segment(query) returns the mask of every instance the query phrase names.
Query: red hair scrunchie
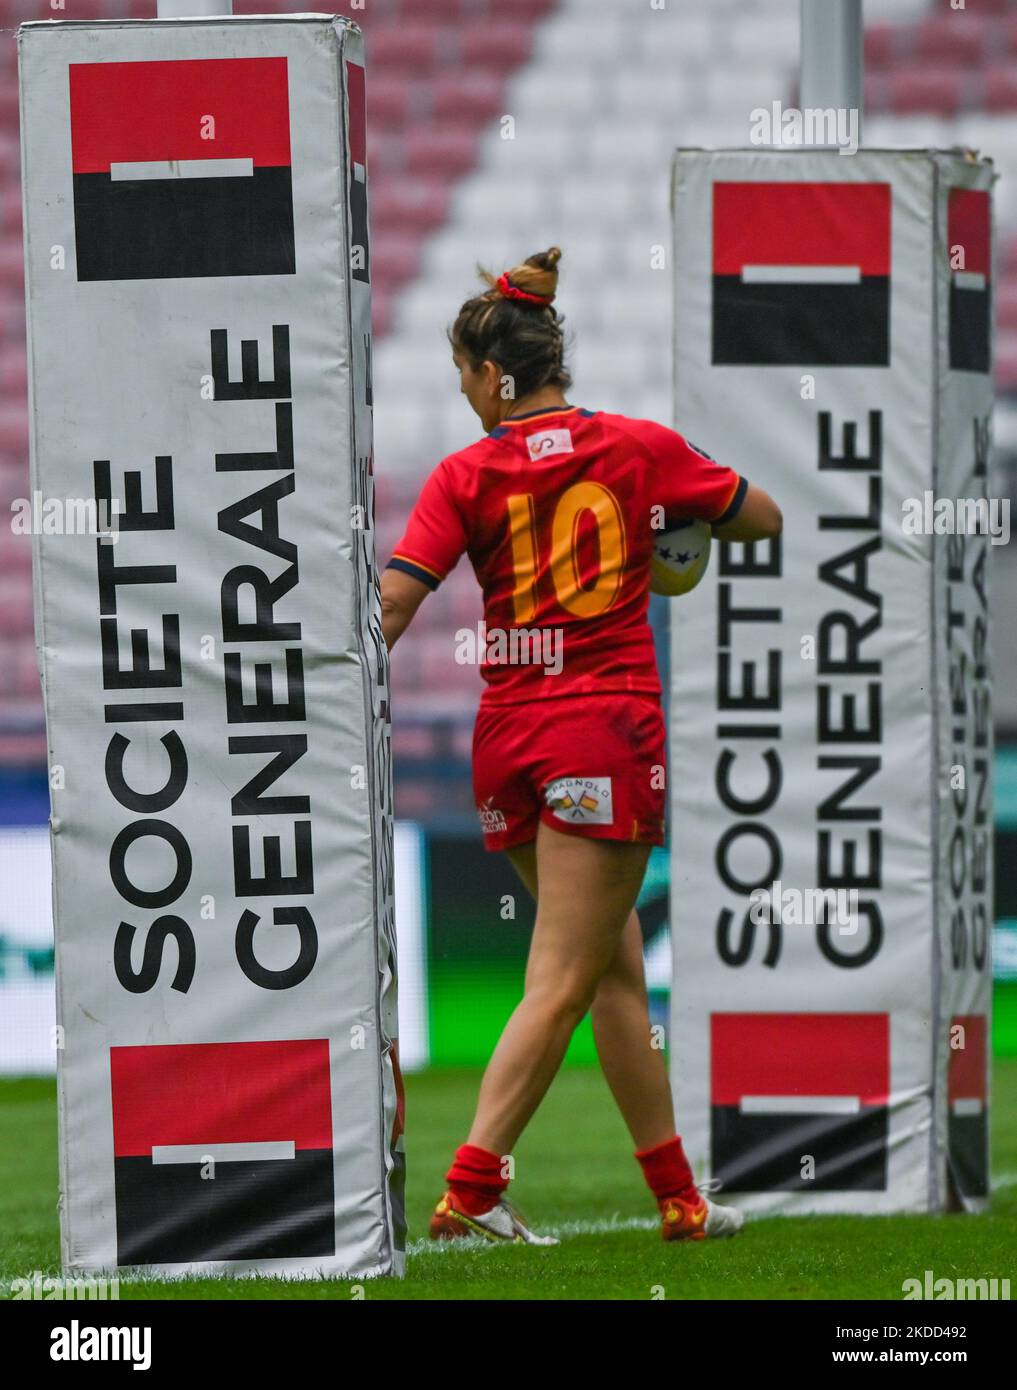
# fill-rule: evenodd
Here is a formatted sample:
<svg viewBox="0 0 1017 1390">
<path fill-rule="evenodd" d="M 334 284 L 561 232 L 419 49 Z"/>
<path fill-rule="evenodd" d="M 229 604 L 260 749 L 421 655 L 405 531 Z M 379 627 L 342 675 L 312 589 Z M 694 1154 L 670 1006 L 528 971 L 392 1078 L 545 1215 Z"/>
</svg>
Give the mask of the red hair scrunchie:
<svg viewBox="0 0 1017 1390">
<path fill-rule="evenodd" d="M 496 283 L 497 287 L 506 298 L 528 302 L 547 307 L 553 301 L 554 295 L 547 296 L 538 295 L 525 291 L 512 284 L 506 272 L 498 277 Z"/>
</svg>

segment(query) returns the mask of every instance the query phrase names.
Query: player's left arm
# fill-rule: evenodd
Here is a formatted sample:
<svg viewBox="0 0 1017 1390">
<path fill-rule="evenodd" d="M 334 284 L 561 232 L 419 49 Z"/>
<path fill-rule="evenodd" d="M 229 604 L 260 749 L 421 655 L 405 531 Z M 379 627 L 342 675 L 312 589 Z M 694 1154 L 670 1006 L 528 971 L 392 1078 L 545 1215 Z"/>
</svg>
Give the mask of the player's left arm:
<svg viewBox="0 0 1017 1390">
<path fill-rule="evenodd" d="M 775 537 L 782 532 L 783 520 L 781 510 L 771 496 L 761 488 L 747 483 L 734 514 L 728 519 L 722 519 L 712 525 L 713 535 L 722 541 L 750 542 Z"/>
<path fill-rule="evenodd" d="M 382 632 L 389 651 L 411 622 L 422 601 L 431 590 L 429 585 L 407 573 L 395 568 L 386 568 L 381 575 L 380 581 L 382 616 Z"/>
<path fill-rule="evenodd" d="M 690 516 L 709 523 L 714 536 L 723 541 L 750 542 L 778 536 L 782 529 L 782 513 L 772 497 L 731 468 L 720 464 L 710 455 L 674 431 L 655 425 L 650 436 L 656 456 L 663 464 L 658 476 L 668 493 L 666 497 L 667 514 L 682 518 Z"/>
</svg>

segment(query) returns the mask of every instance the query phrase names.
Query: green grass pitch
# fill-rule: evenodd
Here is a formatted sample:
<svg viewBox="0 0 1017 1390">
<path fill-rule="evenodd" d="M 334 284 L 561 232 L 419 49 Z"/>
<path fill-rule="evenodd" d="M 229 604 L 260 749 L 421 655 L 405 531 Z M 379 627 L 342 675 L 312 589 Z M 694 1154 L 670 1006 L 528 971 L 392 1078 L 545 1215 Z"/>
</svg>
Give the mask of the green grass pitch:
<svg viewBox="0 0 1017 1390">
<path fill-rule="evenodd" d="M 993 1065 L 992 1147 L 995 1188 L 990 1212 L 980 1216 L 750 1218 L 741 1234 L 731 1241 L 663 1244 L 629 1142 L 600 1073 L 586 1066 L 565 1068 L 517 1150 L 514 1197 L 537 1229 L 554 1229 L 563 1237 L 561 1246 L 547 1249 L 432 1245 L 422 1238 L 454 1146 L 465 1135 L 480 1074 L 473 1070 L 437 1070 L 407 1079 L 409 1245 L 406 1280 L 375 1280 L 355 1287 L 343 1280 L 218 1279 L 120 1283 L 121 1299 L 160 1299 L 474 1299 L 900 1299 L 902 1280 L 933 1270 L 937 1277 L 1012 1277 L 1017 1238 L 1017 1058 L 995 1058 Z M 0 1081 L 0 1288 L 18 1276 L 59 1273 L 55 1087 L 49 1080 Z"/>
</svg>

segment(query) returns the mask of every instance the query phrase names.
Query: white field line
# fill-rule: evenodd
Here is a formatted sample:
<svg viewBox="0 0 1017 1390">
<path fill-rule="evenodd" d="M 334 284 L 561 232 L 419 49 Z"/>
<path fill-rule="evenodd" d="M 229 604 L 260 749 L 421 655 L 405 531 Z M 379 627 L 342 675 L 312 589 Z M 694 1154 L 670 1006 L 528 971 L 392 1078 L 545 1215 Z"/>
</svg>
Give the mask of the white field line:
<svg viewBox="0 0 1017 1390">
<path fill-rule="evenodd" d="M 566 1238 L 574 1236 L 607 1234 L 620 1231 L 635 1230 L 653 1231 L 659 1228 L 660 1218 L 624 1218 L 616 1217 L 600 1221 L 589 1221 L 579 1220 L 555 1224 L 539 1224 L 536 1233 Z M 460 1246 L 468 1249 L 489 1248 L 495 1244 L 477 1236 L 438 1241 L 425 1237 L 408 1242 L 406 1253 L 415 1257 L 429 1254 L 443 1256 Z"/>
<path fill-rule="evenodd" d="M 660 1223 L 653 1217 L 615 1218 L 599 1221 L 578 1220 L 540 1227 L 539 1233 L 562 1237 L 607 1234 L 618 1231 L 634 1230 L 655 1231 Z M 493 1245 L 479 1236 L 447 1241 L 433 1241 L 426 1237 L 407 1242 L 406 1255 L 418 1258 L 424 1254 L 441 1258 L 453 1256 L 457 1250 L 488 1249 Z M 112 1270 L 109 1274 L 118 1274 L 126 1283 L 168 1283 L 189 1281 L 202 1276 L 183 1274 L 179 1276 L 150 1275 Z M 333 1281 L 339 1284 L 366 1282 L 371 1276 L 361 1275 L 341 1276 L 333 1274 L 323 1274 L 317 1278 L 319 1282 Z M 993 1190 L 1017 1186 L 1017 1171 L 999 1175 L 992 1183 Z M 304 1283 L 314 1275 L 294 1276 L 274 1274 L 266 1277 L 296 1283 Z M 227 1278 L 257 1278 L 261 1276 L 246 1274 L 229 1274 L 208 1277 L 213 1280 Z M 0 1280 L 0 1295 L 10 1293 L 11 1280 Z M 53 1268 L 41 1271 L 45 1277 L 59 1276 L 60 1270 Z"/>
</svg>

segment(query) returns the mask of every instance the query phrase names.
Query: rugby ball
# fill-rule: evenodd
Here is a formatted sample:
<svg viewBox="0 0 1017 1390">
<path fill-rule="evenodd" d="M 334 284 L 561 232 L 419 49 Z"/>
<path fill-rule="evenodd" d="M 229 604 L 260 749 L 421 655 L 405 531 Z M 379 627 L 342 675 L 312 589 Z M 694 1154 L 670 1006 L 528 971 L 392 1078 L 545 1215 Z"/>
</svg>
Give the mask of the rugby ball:
<svg viewBox="0 0 1017 1390">
<path fill-rule="evenodd" d="M 651 561 L 650 589 L 653 593 L 672 597 L 686 594 L 698 585 L 707 568 L 710 554 L 712 531 L 709 523 L 691 519 L 674 524 L 669 530 L 656 536 Z"/>
</svg>

